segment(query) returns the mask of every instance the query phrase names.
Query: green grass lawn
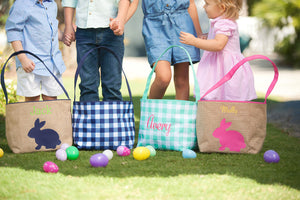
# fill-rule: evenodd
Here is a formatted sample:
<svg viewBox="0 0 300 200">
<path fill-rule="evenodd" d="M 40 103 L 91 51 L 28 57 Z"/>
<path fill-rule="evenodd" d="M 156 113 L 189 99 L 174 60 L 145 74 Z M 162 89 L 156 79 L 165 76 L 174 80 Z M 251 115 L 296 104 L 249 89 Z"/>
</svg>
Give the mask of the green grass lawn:
<svg viewBox="0 0 300 200">
<path fill-rule="evenodd" d="M 56 151 L 20 154 L 13 154 L 7 144 L 5 136 L 5 126 L 4 115 L 0 113 L 0 146 L 4 151 L 4 156 L 0 158 L 0 199 L 76 199 L 219 199 L 296 199 L 300 200 L 300 143 L 299 139 L 289 136 L 281 130 L 268 123 L 267 130 L 267 136 L 262 151 L 256 155 L 240 154 L 222 154 L 214 153 L 210 154 L 197 152 L 197 159 L 183 159 L 181 152 L 171 151 L 157 151 L 156 156 L 143 161 L 138 161 L 133 158 L 132 154 L 127 157 L 120 157 L 114 151 L 114 156 L 105 168 L 94 168 L 90 166 L 89 159 L 92 155 L 103 151 L 80 151 L 79 159 L 71 161 L 58 161 L 55 156 Z M 134 102 L 136 126 L 136 142 L 137 142 L 140 108 L 140 100 L 144 90 L 145 81 L 130 81 Z M 275 164 L 266 163 L 263 158 L 264 152 L 270 149 L 277 151 L 280 156 L 280 162 Z M 45 161 L 55 162 L 59 167 L 59 171 L 56 175 L 43 172 L 42 166 Z M 71 79 L 64 79 L 64 84 L 73 99 L 73 83 Z M 173 86 L 167 93 L 166 98 L 174 98 Z M 122 92 L 127 97 L 126 89 L 123 85 Z"/>
</svg>

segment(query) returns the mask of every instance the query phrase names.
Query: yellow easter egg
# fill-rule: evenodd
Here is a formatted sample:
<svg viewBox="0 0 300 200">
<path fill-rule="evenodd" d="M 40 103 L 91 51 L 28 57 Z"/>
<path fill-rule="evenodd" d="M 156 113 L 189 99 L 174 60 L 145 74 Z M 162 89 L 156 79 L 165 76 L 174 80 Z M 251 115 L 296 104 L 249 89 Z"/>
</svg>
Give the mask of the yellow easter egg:
<svg viewBox="0 0 300 200">
<path fill-rule="evenodd" d="M 4 154 L 4 150 L 3 152 L 2 148 L 0 148 L 0 159 Z"/>
<path fill-rule="evenodd" d="M 133 157 L 137 160 L 145 160 L 149 158 L 150 156 L 150 150 L 148 148 L 144 147 L 138 147 L 134 149 L 133 153 Z"/>
</svg>

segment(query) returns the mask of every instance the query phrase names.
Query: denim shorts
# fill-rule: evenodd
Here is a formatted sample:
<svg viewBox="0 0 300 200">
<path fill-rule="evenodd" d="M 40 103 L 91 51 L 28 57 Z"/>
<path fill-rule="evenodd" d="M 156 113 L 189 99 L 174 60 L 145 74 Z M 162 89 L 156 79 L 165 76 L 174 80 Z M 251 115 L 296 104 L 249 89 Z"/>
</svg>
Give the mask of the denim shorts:
<svg viewBox="0 0 300 200">
<path fill-rule="evenodd" d="M 166 9 L 162 10 L 158 10 L 161 12 L 154 13 L 156 12 L 150 13 L 144 10 L 144 14 L 143 29 L 142 31 L 145 43 L 148 60 L 149 64 L 152 65 L 164 51 L 167 48 L 172 45 L 178 45 L 184 47 L 189 53 L 191 57 L 193 63 L 199 62 L 200 58 L 200 50 L 193 46 L 182 44 L 179 39 L 181 31 L 187 32 L 192 34 L 196 36 L 196 32 L 194 27 L 193 22 L 187 10 L 188 9 L 170 10 Z M 187 62 L 189 61 L 188 56 L 184 53 L 182 49 L 178 48 L 171 48 L 167 53 L 162 56 L 160 60 L 164 60 L 168 61 L 173 65 L 178 63 Z M 144 1 L 146 5 L 147 1 Z M 146 9 L 146 6 L 143 8 Z"/>
</svg>

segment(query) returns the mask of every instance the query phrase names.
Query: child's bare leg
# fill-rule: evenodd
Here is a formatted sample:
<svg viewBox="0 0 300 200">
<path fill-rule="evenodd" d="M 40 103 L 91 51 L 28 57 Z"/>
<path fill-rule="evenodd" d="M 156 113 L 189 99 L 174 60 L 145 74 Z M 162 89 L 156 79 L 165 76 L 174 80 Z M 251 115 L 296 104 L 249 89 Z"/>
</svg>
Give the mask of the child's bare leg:
<svg viewBox="0 0 300 200">
<path fill-rule="evenodd" d="M 174 81 L 176 93 L 176 99 L 181 100 L 188 100 L 189 98 L 189 63 L 179 63 L 174 65 Z"/>
<path fill-rule="evenodd" d="M 53 97 L 42 94 L 42 98 L 44 101 L 51 100 L 55 100 L 58 98 L 55 96 Z"/>
<path fill-rule="evenodd" d="M 40 96 L 37 96 L 33 97 L 25 97 L 25 101 L 27 102 L 32 101 L 39 101 L 40 100 Z"/>
<path fill-rule="evenodd" d="M 167 61 L 158 61 L 158 63 L 155 70 L 156 76 L 154 81 L 152 84 L 149 95 L 149 99 L 162 99 L 171 80 L 172 76 L 170 63 Z"/>
</svg>

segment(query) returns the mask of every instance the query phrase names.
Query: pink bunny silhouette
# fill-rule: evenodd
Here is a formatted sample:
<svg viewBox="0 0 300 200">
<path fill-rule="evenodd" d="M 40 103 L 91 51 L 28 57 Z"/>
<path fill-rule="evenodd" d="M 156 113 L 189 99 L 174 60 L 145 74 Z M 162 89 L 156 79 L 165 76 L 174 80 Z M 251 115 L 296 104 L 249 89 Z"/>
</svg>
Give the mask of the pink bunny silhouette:
<svg viewBox="0 0 300 200">
<path fill-rule="evenodd" d="M 243 135 L 239 132 L 234 130 L 230 130 L 226 131 L 226 129 L 227 129 L 231 126 L 232 122 L 226 122 L 225 117 L 221 122 L 219 127 L 214 130 L 213 135 L 215 138 L 219 138 L 219 139 L 221 146 L 219 149 L 219 150 L 224 151 L 226 147 L 228 147 L 230 151 L 240 152 L 241 149 L 246 147 L 246 144 L 245 144 Z"/>
</svg>

